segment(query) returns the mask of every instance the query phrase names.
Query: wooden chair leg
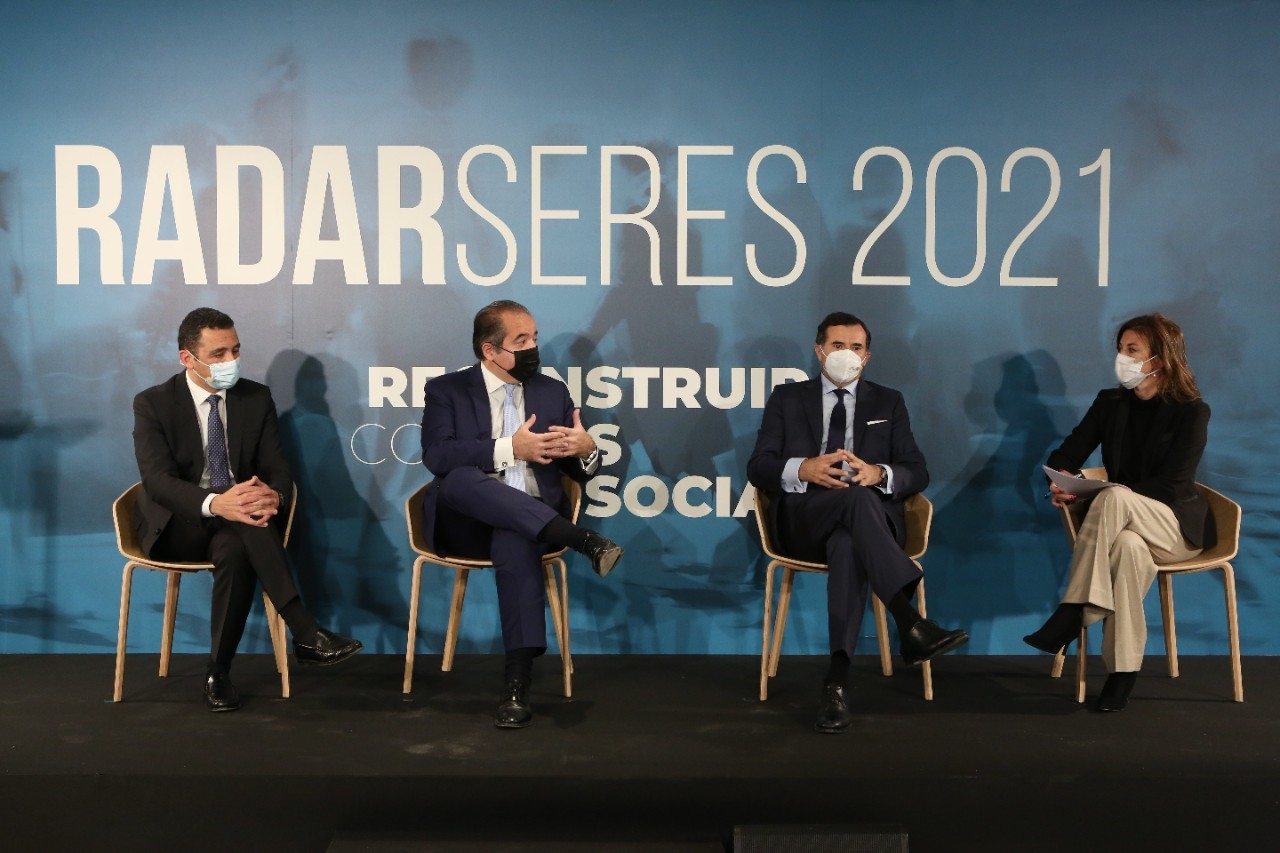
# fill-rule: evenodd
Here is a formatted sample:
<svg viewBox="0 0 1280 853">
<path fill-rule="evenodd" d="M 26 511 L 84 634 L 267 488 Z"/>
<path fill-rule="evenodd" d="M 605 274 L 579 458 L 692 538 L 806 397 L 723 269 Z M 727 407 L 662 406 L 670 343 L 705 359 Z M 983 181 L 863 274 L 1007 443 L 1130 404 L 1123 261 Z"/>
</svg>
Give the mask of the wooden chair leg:
<svg viewBox="0 0 1280 853">
<path fill-rule="evenodd" d="M 126 562 L 123 572 L 120 608 L 118 627 L 118 636 L 116 662 L 113 691 L 113 702 L 120 702 L 122 698 L 124 667 L 127 639 L 129 611 L 130 606 L 132 573 L 137 566 L 134 562 Z"/>
<path fill-rule="evenodd" d="M 570 614 L 568 588 L 568 578 L 567 563 L 561 558 L 559 565 L 563 612 L 562 621 L 564 628 L 564 637 L 563 652 L 567 665 L 567 671 L 571 676 L 574 671 L 571 653 L 570 632 Z"/>
<path fill-rule="evenodd" d="M 460 619 L 465 596 L 469 569 L 458 567 L 455 571 L 455 578 L 446 633 L 445 646 L 442 662 L 442 671 L 451 671 L 453 663 L 460 623 Z"/>
<path fill-rule="evenodd" d="M 271 639 L 276 666 L 281 678 L 282 698 L 286 699 L 290 698 L 290 684 L 287 659 L 287 652 L 285 628 L 283 620 L 264 590 L 263 595 L 264 608 L 269 635 Z"/>
<path fill-rule="evenodd" d="M 553 623 L 561 655 L 563 675 L 563 689 L 565 698 L 572 698 L 571 667 L 567 645 L 567 627 L 565 620 L 567 597 L 567 589 L 562 591 L 558 587 L 554 563 L 543 563 L 544 581 L 550 609 L 552 613 Z"/>
<path fill-rule="evenodd" d="M 780 651 L 784 635 L 795 574 L 794 570 L 784 566 L 772 637 L 769 676 L 776 676 L 780 655 Z"/>
<path fill-rule="evenodd" d="M 1086 695 L 1086 670 L 1087 648 L 1087 629 L 1082 626 L 1078 642 L 1076 677 L 1076 702 L 1080 704 L 1084 703 Z"/>
<path fill-rule="evenodd" d="M 167 579 L 162 631 L 159 673 L 160 677 L 167 677 L 169 670 L 176 619 L 176 615 L 180 589 L 181 574 L 177 572 L 167 572 Z"/>
<path fill-rule="evenodd" d="M 886 610 L 880 599 L 872 594 L 872 607 L 876 628 L 882 674 L 887 677 L 893 675 L 892 658 L 888 635 L 888 627 Z"/>
<path fill-rule="evenodd" d="M 771 619 L 772 600 L 776 563 L 770 562 L 766 571 L 766 583 L 764 600 L 760 684 L 759 697 L 761 701 L 767 700 L 768 682 L 771 659 L 771 634 L 772 630 Z"/>
<path fill-rule="evenodd" d="M 405 695 L 411 693 L 416 647 L 416 636 L 418 628 L 418 615 L 422 568 L 424 561 L 421 557 L 414 561 L 411 578 L 410 609 L 408 623 L 408 633 L 402 691 Z"/>
<path fill-rule="evenodd" d="M 1244 701 L 1236 593 L 1233 567 L 1228 563 L 1224 563 L 1222 567 L 1227 616 L 1230 651 L 1232 667 L 1234 700 L 1239 703 Z"/>
<path fill-rule="evenodd" d="M 1179 676 L 1175 620 L 1175 612 L 1172 585 L 1172 576 L 1166 573 L 1158 574 L 1160 600 L 1162 612 L 1167 664 L 1170 677 L 1175 678 Z"/>
<path fill-rule="evenodd" d="M 932 669 L 931 661 L 924 661 L 922 665 L 922 674 L 924 697 L 926 701 L 933 701 Z M 916 596 L 918 611 L 922 617 L 927 618 L 927 604 L 924 579 L 922 576 L 917 586 Z M 917 568 L 921 565 L 916 561 Z"/>
</svg>

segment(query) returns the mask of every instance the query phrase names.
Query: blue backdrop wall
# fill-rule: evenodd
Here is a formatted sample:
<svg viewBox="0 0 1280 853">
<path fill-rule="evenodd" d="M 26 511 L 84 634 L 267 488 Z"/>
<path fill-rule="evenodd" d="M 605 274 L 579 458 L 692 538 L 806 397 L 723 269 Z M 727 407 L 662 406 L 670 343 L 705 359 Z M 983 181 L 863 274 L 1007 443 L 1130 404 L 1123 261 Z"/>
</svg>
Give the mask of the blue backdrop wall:
<svg viewBox="0 0 1280 853">
<path fill-rule="evenodd" d="M 1111 375 L 1114 329 L 1125 317 L 1158 309 L 1181 322 L 1213 420 L 1200 478 L 1245 505 L 1239 600 L 1246 654 L 1280 652 L 1269 626 L 1280 617 L 1274 379 L 1280 211 L 1280 5 L 1236 0 L 1020 2 L 460 2 L 258 0 L 221 3 L 157 2 L 5 4 L 0 39 L 0 652 L 105 652 L 114 646 L 120 577 L 108 506 L 138 475 L 131 455 L 131 396 L 177 371 L 175 325 L 191 307 L 216 305 L 237 319 L 247 375 L 273 386 L 302 498 L 294 554 L 304 595 L 325 621 L 383 653 L 403 652 L 410 564 L 401 504 L 426 478 L 417 447 L 423 381 L 469 363 L 470 317 L 493 298 L 517 298 L 539 318 L 546 366 L 568 381 L 608 455 L 586 507 L 589 520 L 628 548 L 620 571 L 603 582 L 573 562 L 575 649 L 581 652 L 752 653 L 758 649 L 763 576 L 744 471 L 768 388 L 814 372 L 813 327 L 831 309 L 857 312 L 875 333 L 869 377 L 903 390 L 931 470 L 936 519 L 926 566 L 932 611 L 972 631 L 971 654 L 1022 653 L 1020 638 L 1050 611 L 1063 585 L 1068 553 L 1036 468 Z M 1180 581 L 1179 626 L 1184 653 L 1224 653 L 1225 628 L 1215 579 Z M 820 580 L 801 581 L 784 651 L 820 653 L 825 642 Z M 497 651 L 493 584 L 481 581 L 470 592 L 461 650 Z M 178 651 L 207 649 L 207 578 L 183 593 Z M 134 646 L 156 648 L 162 595 L 159 577 L 135 585 Z M 430 575 L 424 586 L 422 652 L 441 648 L 447 581 Z M 247 649 L 266 648 L 258 619 Z"/>
</svg>

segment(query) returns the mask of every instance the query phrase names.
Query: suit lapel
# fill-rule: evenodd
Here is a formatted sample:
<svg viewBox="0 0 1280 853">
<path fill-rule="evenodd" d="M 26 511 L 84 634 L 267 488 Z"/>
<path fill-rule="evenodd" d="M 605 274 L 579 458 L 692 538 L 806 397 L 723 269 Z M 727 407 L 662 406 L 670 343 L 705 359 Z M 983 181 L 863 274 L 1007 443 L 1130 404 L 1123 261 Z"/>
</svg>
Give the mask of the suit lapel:
<svg viewBox="0 0 1280 853">
<path fill-rule="evenodd" d="M 817 453 L 821 454 L 823 450 L 822 437 L 824 426 L 822 415 L 823 405 L 823 386 L 820 378 L 809 379 L 810 387 L 805 390 L 802 401 L 804 416 L 812 438 L 813 445 L 818 448 Z"/>
<path fill-rule="evenodd" d="M 244 426 L 247 415 L 244 409 L 242 396 L 237 391 L 237 386 L 233 386 L 225 396 L 228 449 L 228 458 L 232 468 L 233 479 L 237 471 L 242 477 L 246 473 L 241 465 L 244 440 Z"/>
<path fill-rule="evenodd" d="M 867 381 L 859 379 L 855 395 L 853 434 L 853 453 L 859 456 L 861 452 L 863 437 L 865 432 L 867 416 L 871 413 L 871 398 L 873 394 L 873 389 Z"/>
<path fill-rule="evenodd" d="M 471 374 L 468 380 L 470 391 L 468 395 L 471 400 L 478 434 L 476 438 L 490 438 L 492 430 L 492 419 L 489 399 L 484 377 L 482 372 L 485 368 L 477 364 L 470 370 Z"/>
<path fill-rule="evenodd" d="M 168 388 L 172 406 L 172 423 L 174 427 L 176 440 L 186 449 L 191 458 L 201 460 L 201 466 L 193 472 L 189 472 L 188 477 L 194 474 L 194 482 L 198 482 L 203 472 L 203 441 L 197 413 L 186 379 L 185 372 L 177 374 L 170 382 Z"/>
</svg>

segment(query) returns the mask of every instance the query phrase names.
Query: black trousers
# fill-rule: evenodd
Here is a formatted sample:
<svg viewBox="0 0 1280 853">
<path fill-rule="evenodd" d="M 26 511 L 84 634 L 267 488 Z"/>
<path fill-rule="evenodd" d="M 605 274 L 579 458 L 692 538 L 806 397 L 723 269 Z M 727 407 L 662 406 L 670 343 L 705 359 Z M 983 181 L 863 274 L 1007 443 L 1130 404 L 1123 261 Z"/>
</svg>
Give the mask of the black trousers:
<svg viewBox="0 0 1280 853">
<path fill-rule="evenodd" d="M 274 523 L 262 528 L 214 517 L 193 522 L 174 517 L 157 540 L 148 556 L 162 561 L 211 562 L 214 566 L 210 622 L 211 634 L 211 657 L 215 666 L 224 669 L 229 667 L 243 634 L 258 582 L 277 609 L 282 610 L 299 596 L 291 574 L 280 531 Z"/>
<path fill-rule="evenodd" d="M 852 655 L 859 636 L 869 588 L 885 603 L 909 585 L 908 595 L 923 575 L 902 549 L 906 531 L 895 530 L 886 513 L 879 492 L 871 488 L 856 485 L 841 489 L 823 489 L 811 485 L 806 493 L 782 495 L 777 520 L 780 543 L 786 554 L 803 560 L 828 563 L 827 597 L 830 649 Z"/>
</svg>

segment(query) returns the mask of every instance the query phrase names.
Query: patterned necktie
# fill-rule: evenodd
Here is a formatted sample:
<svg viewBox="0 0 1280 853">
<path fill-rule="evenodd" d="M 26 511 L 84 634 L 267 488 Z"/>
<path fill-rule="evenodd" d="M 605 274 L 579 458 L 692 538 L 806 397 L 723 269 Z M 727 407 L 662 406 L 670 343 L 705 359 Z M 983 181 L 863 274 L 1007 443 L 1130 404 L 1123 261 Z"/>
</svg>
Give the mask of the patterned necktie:
<svg viewBox="0 0 1280 853">
<path fill-rule="evenodd" d="M 223 424 L 219 412 L 220 397 L 215 394 L 208 398 L 210 409 L 207 428 L 208 461 L 210 480 L 210 488 L 217 492 L 223 492 L 231 487 L 231 480 L 228 463 L 227 446 Z"/>
<path fill-rule="evenodd" d="M 523 423 L 515 401 L 514 394 L 517 386 L 513 384 L 505 384 L 504 389 L 506 394 L 502 410 L 503 424 L 503 437 L 513 436 Z M 505 470 L 505 484 L 525 492 L 525 462 L 517 460 Z"/>
<path fill-rule="evenodd" d="M 824 453 L 829 454 L 844 448 L 847 418 L 847 412 L 843 401 L 848 392 L 844 387 L 836 389 L 836 402 L 831 412 L 826 447 Z"/>
</svg>

